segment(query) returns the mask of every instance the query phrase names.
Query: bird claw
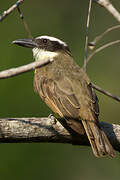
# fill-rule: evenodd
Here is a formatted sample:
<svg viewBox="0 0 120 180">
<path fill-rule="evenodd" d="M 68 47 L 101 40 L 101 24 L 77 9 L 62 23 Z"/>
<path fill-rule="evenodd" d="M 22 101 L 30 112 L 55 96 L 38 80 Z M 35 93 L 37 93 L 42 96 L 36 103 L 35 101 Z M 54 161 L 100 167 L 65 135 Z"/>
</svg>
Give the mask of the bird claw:
<svg viewBox="0 0 120 180">
<path fill-rule="evenodd" d="M 53 125 L 55 125 L 57 123 L 57 119 L 54 117 L 52 113 L 47 117 L 51 119 Z"/>
</svg>

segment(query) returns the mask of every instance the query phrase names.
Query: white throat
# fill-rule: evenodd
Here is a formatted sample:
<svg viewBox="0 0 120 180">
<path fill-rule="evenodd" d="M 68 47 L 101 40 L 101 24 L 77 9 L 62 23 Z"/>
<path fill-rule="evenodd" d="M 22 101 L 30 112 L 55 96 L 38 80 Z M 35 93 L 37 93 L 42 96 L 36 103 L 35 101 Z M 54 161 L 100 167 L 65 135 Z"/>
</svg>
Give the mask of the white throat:
<svg viewBox="0 0 120 180">
<path fill-rule="evenodd" d="M 57 52 L 53 52 L 42 49 L 34 48 L 32 49 L 33 53 L 33 57 L 34 57 L 36 61 L 40 61 L 44 60 L 49 59 L 52 61 L 54 58 L 55 57 L 59 54 Z"/>
</svg>

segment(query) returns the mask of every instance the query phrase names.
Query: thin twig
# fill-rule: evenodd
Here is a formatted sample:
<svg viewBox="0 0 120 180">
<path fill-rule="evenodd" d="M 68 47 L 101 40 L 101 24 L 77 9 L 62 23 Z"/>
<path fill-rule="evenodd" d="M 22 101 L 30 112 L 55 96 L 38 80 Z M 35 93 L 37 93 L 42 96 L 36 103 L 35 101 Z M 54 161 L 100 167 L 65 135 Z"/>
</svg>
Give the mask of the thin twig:
<svg viewBox="0 0 120 180">
<path fill-rule="evenodd" d="M 29 64 L 25 65 L 15 68 L 13 68 L 6 70 L 0 72 L 0 79 L 3 79 L 12 77 L 23 73 L 26 72 L 33 70 L 36 68 L 40 67 L 49 63 L 53 61 L 53 59 L 47 59 L 49 60 L 40 61 L 36 61 Z"/>
<path fill-rule="evenodd" d="M 87 58 L 87 54 L 88 42 L 88 32 L 90 19 L 90 15 L 92 3 L 92 0 L 89 0 L 89 4 L 88 13 L 87 24 L 86 31 L 86 35 L 85 46 L 85 50 L 84 63 L 84 68 L 83 68 L 86 73 Z"/>
<path fill-rule="evenodd" d="M 109 92 L 96 85 L 92 83 L 92 87 L 105 95 L 109 96 L 110 97 L 119 102 L 120 102 L 120 97 L 117 96 L 112 94 Z"/>
<path fill-rule="evenodd" d="M 87 60 L 87 64 L 93 56 L 97 53 L 106 48 L 118 43 L 120 43 L 120 40 L 115 40 L 117 41 L 113 41 L 106 44 L 91 52 L 88 57 Z"/>
<path fill-rule="evenodd" d="M 95 37 L 95 39 L 89 43 L 89 44 L 93 46 L 92 49 L 96 46 L 96 45 L 105 35 L 111 31 L 115 30 L 116 29 L 120 28 L 120 25 L 116 25 L 116 26 L 111 27 L 106 30 L 101 34 L 99 36 Z"/>
<path fill-rule="evenodd" d="M 31 39 L 33 39 L 33 37 L 29 28 L 27 22 L 26 22 L 22 12 L 21 11 L 19 5 L 17 8 L 20 15 L 21 20 L 23 21 L 24 27 L 27 33 L 28 33 L 28 37 Z"/>
<path fill-rule="evenodd" d="M 8 15 L 16 9 L 24 0 L 18 0 L 15 4 L 11 6 L 8 10 L 4 11 L 0 17 L 0 23 L 5 17 L 6 19 L 7 14 Z"/>
<path fill-rule="evenodd" d="M 112 14 L 117 21 L 120 22 L 120 13 L 117 11 L 109 0 L 92 0 L 98 3 L 102 6 L 107 9 L 108 12 Z"/>
</svg>

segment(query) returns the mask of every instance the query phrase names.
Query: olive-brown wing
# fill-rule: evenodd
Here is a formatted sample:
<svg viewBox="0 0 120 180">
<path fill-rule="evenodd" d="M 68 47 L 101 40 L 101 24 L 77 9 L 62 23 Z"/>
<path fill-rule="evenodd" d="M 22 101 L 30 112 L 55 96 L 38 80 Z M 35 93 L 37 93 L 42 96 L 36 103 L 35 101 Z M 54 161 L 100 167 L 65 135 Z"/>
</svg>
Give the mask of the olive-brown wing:
<svg viewBox="0 0 120 180">
<path fill-rule="evenodd" d="M 97 101 L 95 95 L 93 91 L 87 82 L 85 81 L 84 87 L 81 86 L 83 92 L 82 97 L 73 92 L 75 92 L 76 86 L 79 90 L 79 84 L 75 85 L 73 85 L 69 79 L 65 77 L 65 78 L 55 81 L 51 79 L 49 79 L 45 77 L 40 77 L 42 78 L 35 78 L 34 81 L 34 85 L 35 91 L 37 91 L 41 97 L 50 108 L 56 113 L 57 113 L 66 120 L 68 126 L 76 132 L 80 134 L 84 134 L 85 130 L 89 140 L 95 156 L 102 156 L 106 154 L 108 154 L 113 157 L 114 156 L 114 152 L 112 147 L 107 138 L 103 130 L 99 127 L 97 115 L 98 115 L 98 108 Z M 81 121 L 80 119 L 81 116 Z"/>
<path fill-rule="evenodd" d="M 47 79 L 46 77 L 42 77 L 42 78 L 38 80 L 35 77 L 34 82 L 34 88 L 36 92 L 40 94 L 41 97 L 44 101 L 52 110 L 53 111 L 66 120 L 67 124 L 75 131 L 80 134 L 84 134 L 85 132 L 85 131 L 81 122 L 79 112 L 80 114 L 80 105 L 73 91 L 71 84 L 71 82 L 66 78 L 59 81 L 54 81 L 51 79 Z"/>
</svg>

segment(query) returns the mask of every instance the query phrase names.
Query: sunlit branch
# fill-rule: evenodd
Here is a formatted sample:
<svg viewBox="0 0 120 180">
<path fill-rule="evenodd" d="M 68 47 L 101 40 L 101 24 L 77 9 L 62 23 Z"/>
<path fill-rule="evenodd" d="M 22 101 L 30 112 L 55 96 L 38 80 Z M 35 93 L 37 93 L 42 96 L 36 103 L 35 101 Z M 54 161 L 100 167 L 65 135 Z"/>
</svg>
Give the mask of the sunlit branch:
<svg viewBox="0 0 120 180">
<path fill-rule="evenodd" d="M 19 0 L 7 10 L 2 13 L 2 15 L 0 15 L 0 22 L 5 18 L 17 8 L 24 0 Z"/>
<path fill-rule="evenodd" d="M 3 79 L 12 77 L 23 73 L 26 72 L 33 70 L 36 68 L 40 67 L 49 63 L 53 61 L 53 59 L 47 59 L 49 60 L 40 61 L 36 61 L 29 64 L 25 65 L 15 68 L 13 68 L 6 70 L 0 72 L 0 79 Z"/>
<path fill-rule="evenodd" d="M 56 123 L 53 119 L 49 118 L 38 118 L 33 117 L 29 118 L 0 118 L 0 143 L 14 143 L 18 142 L 31 143 L 35 142 L 54 143 L 67 143 L 72 144 L 89 146 L 90 145 L 87 137 L 86 134 L 82 135 L 73 135 L 68 132 L 57 120 Z M 120 126 L 115 124 L 110 124 L 105 122 L 101 122 L 100 125 L 103 129 L 107 136 L 114 149 L 120 152 Z"/>
<path fill-rule="evenodd" d="M 115 19 L 119 22 L 120 22 L 120 14 L 115 8 L 109 0 L 92 0 L 98 3 L 102 6 L 111 14 L 112 14 Z"/>
</svg>

